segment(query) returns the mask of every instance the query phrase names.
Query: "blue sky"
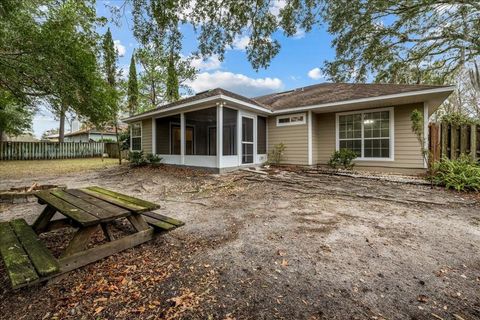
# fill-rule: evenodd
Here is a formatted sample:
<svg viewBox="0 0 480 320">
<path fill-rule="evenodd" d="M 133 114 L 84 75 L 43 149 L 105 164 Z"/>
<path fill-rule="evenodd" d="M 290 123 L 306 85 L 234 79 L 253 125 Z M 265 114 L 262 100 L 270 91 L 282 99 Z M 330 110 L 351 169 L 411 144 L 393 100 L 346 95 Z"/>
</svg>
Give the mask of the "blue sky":
<svg viewBox="0 0 480 320">
<path fill-rule="evenodd" d="M 255 71 L 247 59 L 244 48 L 248 40 L 247 36 L 239 37 L 232 48 L 226 52 L 225 59 L 221 62 L 215 57 L 209 57 L 206 61 L 196 60 L 192 63 L 199 71 L 196 79 L 189 85 L 197 92 L 217 87 L 221 87 L 228 90 L 251 97 L 305 86 L 326 81 L 319 69 L 325 60 L 334 58 L 334 51 L 331 47 L 332 38 L 323 27 L 319 26 L 309 33 L 300 32 L 297 36 L 290 38 L 284 37 L 281 31 L 275 33 L 273 37 L 279 41 L 281 45 L 280 53 L 272 60 L 269 68 Z M 119 55 L 119 67 L 127 71 L 133 50 L 139 46 L 132 33 L 132 23 L 128 9 L 119 26 L 112 23 L 107 25 L 111 30 Z M 48 111 L 41 110 L 34 120 L 34 134 L 39 137 L 46 130 L 58 127 L 58 123 Z M 183 26 L 184 45 L 183 56 L 189 56 L 197 47 L 196 37 L 189 26 Z M 110 1 L 97 1 L 97 15 L 110 18 L 109 6 L 121 5 L 124 0 Z M 100 33 L 104 33 L 107 27 L 98 29 Z M 280 6 L 283 0 L 277 0 Z"/>
</svg>

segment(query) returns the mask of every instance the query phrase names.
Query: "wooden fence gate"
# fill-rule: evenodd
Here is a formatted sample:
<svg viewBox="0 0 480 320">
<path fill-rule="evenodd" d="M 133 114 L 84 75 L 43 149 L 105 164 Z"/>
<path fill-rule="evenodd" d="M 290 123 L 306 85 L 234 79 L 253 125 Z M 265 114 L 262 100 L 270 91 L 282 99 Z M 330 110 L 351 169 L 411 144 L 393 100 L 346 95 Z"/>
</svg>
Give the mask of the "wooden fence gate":
<svg viewBox="0 0 480 320">
<path fill-rule="evenodd" d="M 0 160 L 35 160 L 58 159 L 76 158 L 101 157 L 105 151 L 105 144 L 101 142 L 66 142 L 62 143 L 56 142 L 7 142 L 0 142 Z"/>
<path fill-rule="evenodd" d="M 455 125 L 444 123 L 431 123 L 429 126 L 429 150 L 433 161 L 437 161 L 444 157 L 451 159 L 456 159 L 462 154 L 469 155 L 475 162 L 480 160 L 480 125 Z"/>
</svg>

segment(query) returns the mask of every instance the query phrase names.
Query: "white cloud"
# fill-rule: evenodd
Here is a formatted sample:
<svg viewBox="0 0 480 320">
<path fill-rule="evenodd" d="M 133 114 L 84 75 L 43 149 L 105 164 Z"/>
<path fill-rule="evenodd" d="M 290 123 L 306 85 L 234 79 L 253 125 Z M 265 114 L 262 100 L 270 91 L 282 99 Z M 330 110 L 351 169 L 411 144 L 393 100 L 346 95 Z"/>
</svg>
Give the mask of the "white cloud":
<svg viewBox="0 0 480 320">
<path fill-rule="evenodd" d="M 308 73 L 308 77 L 312 78 L 310 79 L 318 80 L 326 77 L 324 75 L 320 68 L 316 67 L 317 68 L 311 69 Z"/>
<path fill-rule="evenodd" d="M 235 37 L 235 38 L 232 45 L 232 49 L 237 50 L 241 50 L 241 51 L 245 50 L 250 41 L 250 40 L 249 36 L 245 36 L 247 35 L 239 37 L 240 36 Z"/>
<path fill-rule="evenodd" d="M 270 93 L 282 90 L 284 86 L 283 82 L 278 78 L 272 78 L 268 77 L 264 78 L 252 78 L 242 74 L 236 74 L 231 72 L 219 71 L 212 72 L 214 73 L 204 72 L 198 74 L 195 80 L 187 83 L 195 92 L 199 92 L 219 87 L 245 96 L 252 97 Z"/>
<path fill-rule="evenodd" d="M 287 3 L 286 0 L 274 0 L 270 8 L 270 13 L 277 17 L 280 13 L 280 10 L 284 8 L 285 7 Z"/>
<path fill-rule="evenodd" d="M 122 45 L 120 40 L 114 40 L 114 45 L 115 49 L 120 57 L 123 57 L 125 55 L 126 51 L 126 47 L 123 45 Z"/>
<path fill-rule="evenodd" d="M 201 71 L 213 70 L 218 69 L 221 67 L 221 62 L 218 57 L 218 55 L 215 55 L 211 56 L 206 59 L 200 58 L 196 58 L 192 59 L 191 63 L 192 67 L 193 67 Z"/>
<path fill-rule="evenodd" d="M 300 39 L 304 38 L 306 33 L 305 34 L 305 30 L 301 29 L 298 29 L 296 33 L 293 36 L 294 39 Z"/>
</svg>

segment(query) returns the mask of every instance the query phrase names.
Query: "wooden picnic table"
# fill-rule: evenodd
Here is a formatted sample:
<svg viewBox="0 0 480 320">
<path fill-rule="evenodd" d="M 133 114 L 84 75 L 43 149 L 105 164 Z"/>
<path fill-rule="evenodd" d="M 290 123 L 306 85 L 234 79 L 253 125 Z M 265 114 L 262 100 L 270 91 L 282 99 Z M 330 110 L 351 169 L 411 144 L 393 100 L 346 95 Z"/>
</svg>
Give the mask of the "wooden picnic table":
<svg viewBox="0 0 480 320">
<path fill-rule="evenodd" d="M 42 191 L 35 194 L 39 203 L 47 205 L 30 228 L 23 219 L 0 223 L 0 252 L 2 256 L 14 288 L 47 279 L 83 266 L 153 239 L 155 231 L 167 231 L 183 225 L 181 221 L 155 213 L 151 211 L 159 208 L 159 205 L 140 199 L 98 187 L 88 187 L 80 189 L 58 189 Z M 40 243 L 36 235 L 63 227 L 73 227 L 77 229 L 73 237 L 59 258 L 55 259 L 44 245 Z M 112 223 L 117 220 L 123 218 L 128 219 L 134 229 L 133 233 L 116 239 L 111 229 Z M 87 249 L 93 234 L 101 229 L 108 242 Z M 61 219 L 51 220 L 57 212 L 65 217 Z"/>
</svg>

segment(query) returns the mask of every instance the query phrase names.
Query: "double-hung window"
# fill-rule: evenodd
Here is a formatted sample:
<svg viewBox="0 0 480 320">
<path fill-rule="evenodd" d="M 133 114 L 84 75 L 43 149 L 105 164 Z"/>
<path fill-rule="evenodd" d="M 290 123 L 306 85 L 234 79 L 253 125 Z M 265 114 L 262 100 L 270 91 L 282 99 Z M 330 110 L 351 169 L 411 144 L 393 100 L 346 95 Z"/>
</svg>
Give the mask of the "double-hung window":
<svg viewBox="0 0 480 320">
<path fill-rule="evenodd" d="M 337 114 L 337 150 L 344 149 L 349 149 L 356 152 L 359 160 L 393 160 L 393 108 L 381 109 Z"/>
<path fill-rule="evenodd" d="M 142 126 L 141 122 L 136 122 L 138 123 L 133 123 L 131 126 L 131 150 L 134 151 L 140 151 L 142 148 Z"/>
</svg>

